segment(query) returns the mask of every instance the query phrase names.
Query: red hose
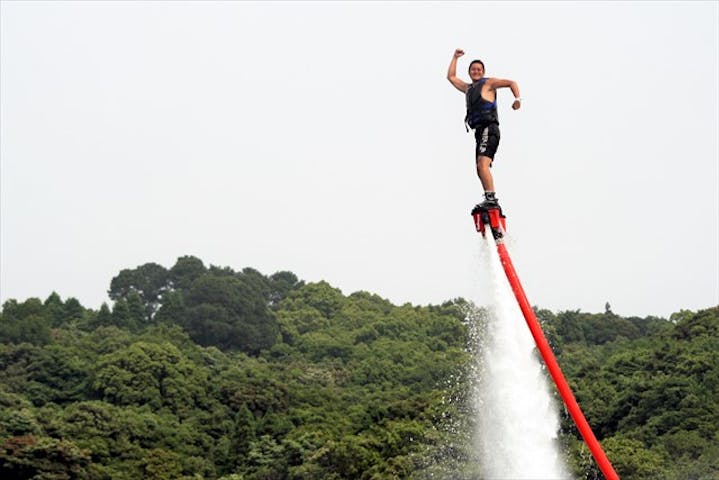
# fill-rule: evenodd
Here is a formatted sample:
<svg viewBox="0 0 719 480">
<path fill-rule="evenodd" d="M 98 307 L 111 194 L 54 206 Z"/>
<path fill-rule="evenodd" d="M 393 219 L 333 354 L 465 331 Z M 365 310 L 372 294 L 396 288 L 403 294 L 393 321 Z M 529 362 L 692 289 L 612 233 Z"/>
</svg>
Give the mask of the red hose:
<svg viewBox="0 0 719 480">
<path fill-rule="evenodd" d="M 606 480 L 619 480 L 619 476 L 614 470 L 612 466 L 584 416 L 563 374 L 547 340 L 523 290 L 504 243 L 500 240 L 497 244 L 497 249 L 507 277 L 540 353 L 549 371 L 566 406 Z"/>
</svg>

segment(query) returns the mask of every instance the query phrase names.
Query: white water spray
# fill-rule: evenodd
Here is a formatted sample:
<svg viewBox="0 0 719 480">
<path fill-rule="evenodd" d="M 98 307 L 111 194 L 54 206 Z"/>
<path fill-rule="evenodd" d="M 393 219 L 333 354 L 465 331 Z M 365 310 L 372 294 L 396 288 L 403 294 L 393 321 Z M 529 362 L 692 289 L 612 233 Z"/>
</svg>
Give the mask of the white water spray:
<svg viewBox="0 0 719 480">
<path fill-rule="evenodd" d="M 475 387 L 474 402 L 477 424 L 474 439 L 481 466 L 482 478 L 486 480 L 562 480 L 570 478 L 561 456 L 557 437 L 560 425 L 556 403 L 552 397 L 541 359 L 535 351 L 535 344 L 506 278 L 493 241 L 489 238 L 481 241 L 480 266 L 486 278 L 485 297 L 490 302 L 488 316 L 482 324 L 485 330 L 478 337 L 482 339 L 476 359 L 479 379 Z"/>
</svg>

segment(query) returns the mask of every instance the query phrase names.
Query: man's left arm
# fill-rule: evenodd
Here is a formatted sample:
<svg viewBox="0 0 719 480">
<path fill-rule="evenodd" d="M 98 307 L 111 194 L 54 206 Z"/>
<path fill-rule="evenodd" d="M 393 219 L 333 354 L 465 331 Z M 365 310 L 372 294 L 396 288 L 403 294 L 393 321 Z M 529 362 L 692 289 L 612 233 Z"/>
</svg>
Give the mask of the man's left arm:
<svg viewBox="0 0 719 480">
<path fill-rule="evenodd" d="M 487 81 L 491 82 L 490 87 L 495 89 L 504 88 L 510 88 L 515 98 L 515 99 L 511 107 L 515 110 L 519 109 L 521 105 L 521 100 L 519 88 L 517 82 L 512 80 L 504 79 L 493 78 Z"/>
</svg>

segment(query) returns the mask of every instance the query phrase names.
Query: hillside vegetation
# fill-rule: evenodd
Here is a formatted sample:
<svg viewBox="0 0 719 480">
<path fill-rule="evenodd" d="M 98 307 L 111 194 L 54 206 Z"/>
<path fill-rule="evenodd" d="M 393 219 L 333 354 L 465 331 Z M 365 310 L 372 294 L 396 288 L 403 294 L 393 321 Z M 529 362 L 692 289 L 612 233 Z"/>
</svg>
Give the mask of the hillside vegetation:
<svg viewBox="0 0 719 480">
<path fill-rule="evenodd" d="M 482 310 L 459 298 L 432 306 L 396 305 L 366 291 L 346 295 L 326 282 L 305 283 L 288 271 L 267 276 L 251 268 L 206 267 L 199 258 L 180 257 L 170 269 L 154 263 L 120 271 L 110 282 L 109 295 L 114 302 L 95 311 L 54 293 L 45 299 L 8 300 L 0 313 L 0 478 L 9 479 L 173 480 L 178 479 L 264 480 L 375 479 L 477 479 L 477 470 L 469 439 L 473 420 L 468 397 L 472 357 L 468 324 Z M 578 400 L 614 466 L 623 479 L 719 480 L 719 310 L 681 311 L 666 319 L 616 316 L 609 307 L 602 313 L 536 311 Z M 563 411 L 561 441 L 577 479 L 602 479 L 570 419 Z"/>
</svg>

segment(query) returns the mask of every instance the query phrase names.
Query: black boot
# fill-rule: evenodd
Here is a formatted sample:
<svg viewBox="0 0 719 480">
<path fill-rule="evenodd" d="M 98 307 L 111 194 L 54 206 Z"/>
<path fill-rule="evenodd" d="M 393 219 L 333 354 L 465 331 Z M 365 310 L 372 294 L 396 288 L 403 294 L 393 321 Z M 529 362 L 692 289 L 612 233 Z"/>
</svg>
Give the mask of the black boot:
<svg viewBox="0 0 719 480">
<path fill-rule="evenodd" d="M 485 201 L 480 204 L 483 208 L 488 208 L 497 207 L 499 206 L 497 197 L 496 196 L 495 192 L 485 192 Z"/>
</svg>

